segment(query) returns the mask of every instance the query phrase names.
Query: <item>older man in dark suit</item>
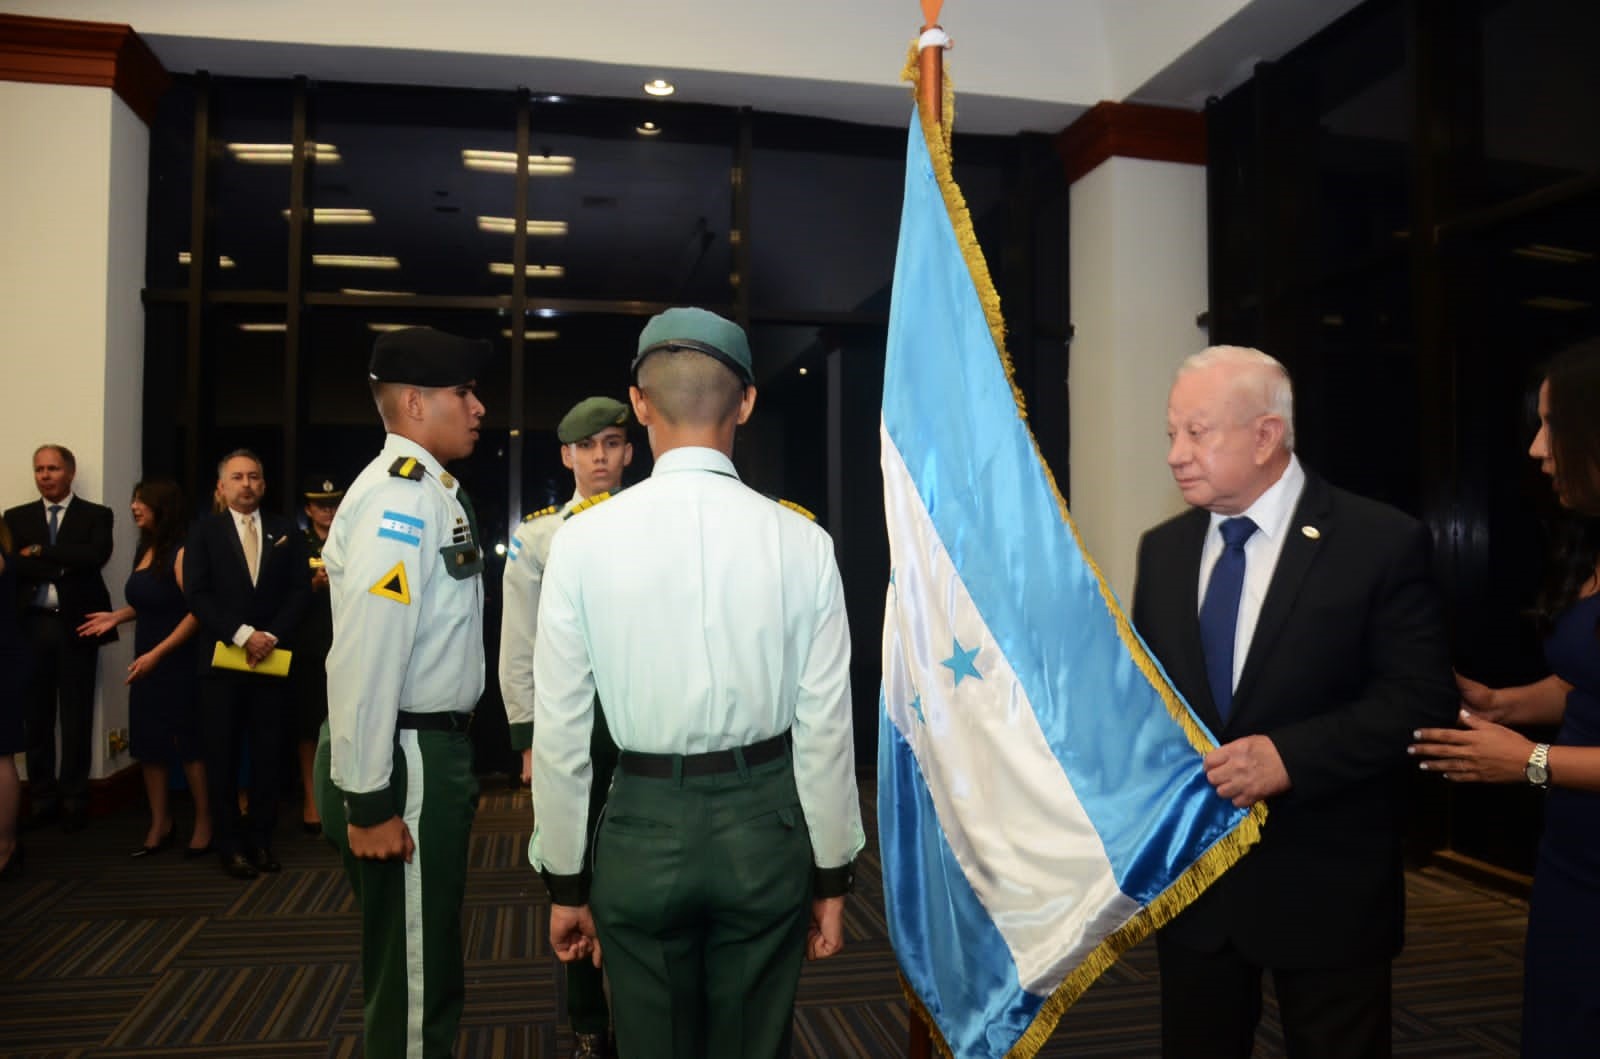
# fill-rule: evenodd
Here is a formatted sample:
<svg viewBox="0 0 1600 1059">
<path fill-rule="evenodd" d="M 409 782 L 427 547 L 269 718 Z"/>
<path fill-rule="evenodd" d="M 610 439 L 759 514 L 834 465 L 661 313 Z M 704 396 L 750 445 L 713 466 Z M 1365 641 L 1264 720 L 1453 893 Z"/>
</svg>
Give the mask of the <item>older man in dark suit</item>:
<svg viewBox="0 0 1600 1059">
<path fill-rule="evenodd" d="M 1214 346 L 1183 363 L 1168 402 L 1169 466 L 1191 510 L 1147 532 L 1139 548 L 1134 624 L 1191 706 L 1222 744 L 1204 758 L 1208 777 L 1220 795 L 1241 806 L 1264 799 L 1270 809 L 1260 845 L 1159 934 L 1164 1054 L 1172 1059 L 1249 1058 L 1261 1009 L 1261 973 L 1272 971 L 1290 1059 L 1390 1056 L 1390 967 L 1403 939 L 1400 784 L 1412 729 L 1449 722 L 1456 702 L 1446 638 L 1429 572 L 1429 537 L 1423 526 L 1394 509 L 1338 489 L 1303 469 L 1293 452 L 1292 390 L 1281 364 L 1256 350 Z"/>
<path fill-rule="evenodd" d="M 247 450 L 236 450 L 219 463 L 218 492 L 226 507 L 198 522 L 189 535 L 185 557 L 185 595 L 206 640 L 241 649 L 251 671 L 269 661 L 276 650 L 288 650 L 310 593 L 302 534 L 291 521 L 259 511 L 265 487 L 260 459 Z M 202 652 L 201 706 L 207 771 L 215 824 L 215 849 L 227 874 L 243 880 L 280 869 L 270 847 L 277 816 L 283 743 L 288 729 L 286 682 L 280 677 L 213 666 L 214 646 Z M 237 790 L 240 736 L 249 733 L 251 779 L 248 820 L 239 819 Z"/>
<path fill-rule="evenodd" d="M 113 551 L 112 510 L 73 495 L 76 459 L 66 446 L 47 443 L 34 452 L 34 476 L 40 499 L 5 511 L 4 517 L 15 539 L 20 605 L 25 633 L 34 655 L 33 674 L 27 694 L 27 765 L 32 808 L 29 822 L 34 825 L 59 816 L 66 831 L 76 831 L 86 823 L 88 777 L 91 761 L 94 695 L 99 644 L 116 640 L 115 630 L 96 638 L 80 638 L 75 631 L 90 612 L 110 610 L 109 594 L 101 572 Z M 55 735 L 58 719 L 62 738 L 58 773 Z"/>
</svg>

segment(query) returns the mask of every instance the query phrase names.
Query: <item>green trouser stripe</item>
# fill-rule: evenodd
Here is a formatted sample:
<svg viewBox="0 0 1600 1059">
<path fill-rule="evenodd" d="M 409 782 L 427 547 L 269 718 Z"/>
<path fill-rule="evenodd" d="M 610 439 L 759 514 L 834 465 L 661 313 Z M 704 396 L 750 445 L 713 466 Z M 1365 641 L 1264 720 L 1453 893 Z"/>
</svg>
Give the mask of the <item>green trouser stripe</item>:
<svg viewBox="0 0 1600 1059">
<path fill-rule="evenodd" d="M 610 1025 L 610 1013 L 604 989 L 604 973 L 590 962 L 581 960 L 565 964 L 566 1008 L 572 1030 L 576 1033 L 605 1033 Z M 600 701 L 595 699 L 595 719 L 591 734 L 591 757 L 593 772 L 589 798 L 586 832 L 590 837 L 588 857 L 592 866 L 594 835 L 605 805 L 617 762 L 618 750 L 611 737 Z"/>
<path fill-rule="evenodd" d="M 470 739 L 465 733 L 397 731 L 390 787 L 417 848 L 411 862 L 359 860 L 349 854 L 343 800 L 330 780 L 327 730 L 325 725 L 316 758 L 317 794 L 325 832 L 339 849 L 360 906 L 366 1037 L 365 1053 L 378 1059 L 397 1057 L 428 1059 L 452 1055 L 464 997 L 461 914 L 466 875 L 468 842 L 477 798 Z"/>
<path fill-rule="evenodd" d="M 812 852 L 794 781 L 792 760 L 785 758 L 735 774 L 669 780 L 644 779 L 618 768 L 597 840 L 592 904 L 616 1005 L 614 1015 L 620 1053 L 630 1059 L 773 1059 L 790 1055 L 794 1004 L 808 922 Z"/>
</svg>

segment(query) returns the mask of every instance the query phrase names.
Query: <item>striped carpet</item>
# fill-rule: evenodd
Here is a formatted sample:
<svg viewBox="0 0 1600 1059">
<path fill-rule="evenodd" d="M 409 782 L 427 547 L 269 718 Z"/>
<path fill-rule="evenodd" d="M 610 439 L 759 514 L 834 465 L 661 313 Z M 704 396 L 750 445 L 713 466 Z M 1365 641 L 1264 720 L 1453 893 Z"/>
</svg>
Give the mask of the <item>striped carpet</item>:
<svg viewBox="0 0 1600 1059">
<path fill-rule="evenodd" d="M 70 837 L 51 829 L 27 835 L 27 874 L 0 886 L 0 1055 L 11 1057 L 350 1057 L 361 1056 L 361 986 L 357 969 L 359 942 L 352 898 L 330 847 L 298 830 L 296 807 L 286 806 L 280 874 L 244 884 L 223 876 L 210 858 L 186 863 L 174 852 L 130 861 L 146 825 L 133 807 Z M 1396 1054 L 1419 1057 L 1515 1056 L 1517 1048 L 1524 903 L 1433 868 L 1410 874 L 1409 945 L 1395 972 Z M 525 791 L 487 791 L 473 835 L 464 925 L 469 994 L 456 1054 L 477 1059 L 555 1059 L 566 1055 L 570 1040 L 560 1019 L 542 886 L 524 861 L 531 818 Z M 908 1036 L 907 1014 L 886 937 L 877 851 L 869 845 L 847 915 L 848 948 L 836 959 L 806 966 L 797 1010 L 795 1055 L 815 1059 L 903 1056 Z M 1154 948 L 1148 942 L 1126 955 L 1067 1016 L 1042 1057 L 1155 1057 L 1157 986 Z M 1281 1036 L 1270 997 L 1257 1048 L 1258 1059 L 1282 1055 Z"/>
</svg>

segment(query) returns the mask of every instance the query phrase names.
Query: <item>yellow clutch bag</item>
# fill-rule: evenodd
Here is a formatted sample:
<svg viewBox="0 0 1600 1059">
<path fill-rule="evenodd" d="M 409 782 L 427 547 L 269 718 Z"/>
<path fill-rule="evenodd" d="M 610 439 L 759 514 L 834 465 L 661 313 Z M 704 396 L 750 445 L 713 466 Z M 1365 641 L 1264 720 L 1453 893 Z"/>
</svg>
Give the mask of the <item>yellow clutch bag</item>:
<svg viewBox="0 0 1600 1059">
<path fill-rule="evenodd" d="M 215 645 L 211 663 L 213 668 L 226 669 L 278 677 L 286 677 L 289 672 L 292 659 L 290 650 L 275 649 L 258 665 L 253 668 L 249 666 L 244 648 L 226 644 L 218 641 Z"/>
</svg>

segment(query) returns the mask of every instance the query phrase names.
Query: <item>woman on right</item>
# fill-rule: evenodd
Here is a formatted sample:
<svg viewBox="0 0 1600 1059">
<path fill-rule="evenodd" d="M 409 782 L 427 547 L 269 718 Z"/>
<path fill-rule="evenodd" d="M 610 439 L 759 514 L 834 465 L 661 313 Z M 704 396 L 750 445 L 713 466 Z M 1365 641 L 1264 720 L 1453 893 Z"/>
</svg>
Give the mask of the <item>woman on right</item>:
<svg viewBox="0 0 1600 1059">
<path fill-rule="evenodd" d="M 1552 572 L 1537 607 L 1552 675 L 1528 686 L 1493 688 L 1460 676 L 1463 729 L 1422 729 L 1410 752 L 1422 759 L 1421 768 L 1460 781 L 1526 783 L 1549 789 L 1531 899 L 1525 953 L 1522 1056 L 1543 1059 L 1594 1055 L 1600 1044 L 1600 338 L 1566 349 L 1553 360 L 1539 390 L 1539 429 L 1528 451 L 1552 482 L 1558 501 L 1572 518 L 1555 552 Z M 1537 744 L 1507 726 L 1561 726 L 1554 744 Z"/>
</svg>

